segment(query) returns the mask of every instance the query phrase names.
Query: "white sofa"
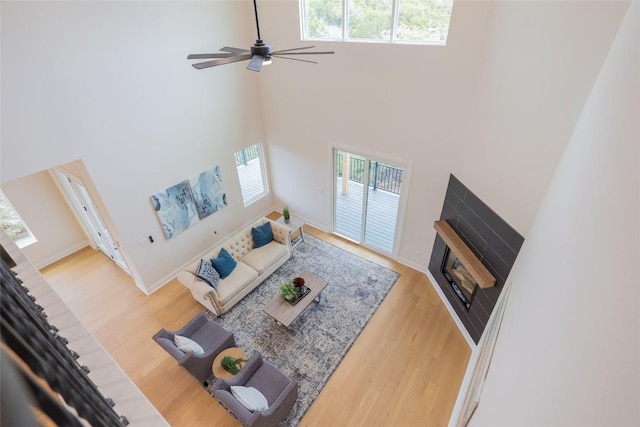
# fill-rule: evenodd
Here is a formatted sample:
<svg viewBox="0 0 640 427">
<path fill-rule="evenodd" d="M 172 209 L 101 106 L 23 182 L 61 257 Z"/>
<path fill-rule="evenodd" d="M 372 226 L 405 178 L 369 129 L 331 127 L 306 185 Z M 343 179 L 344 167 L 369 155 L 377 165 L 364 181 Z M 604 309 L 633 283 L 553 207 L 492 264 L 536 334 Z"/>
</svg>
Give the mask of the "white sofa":
<svg viewBox="0 0 640 427">
<path fill-rule="evenodd" d="M 266 218 L 262 218 L 210 250 L 201 258 L 207 261 L 218 256 L 220 248 L 225 248 L 238 264 L 228 277 L 219 280 L 217 291 L 207 283 L 201 280 L 195 275 L 200 263 L 200 259 L 178 274 L 177 278 L 185 286 L 189 288 L 194 299 L 216 315 L 224 313 L 236 304 L 290 258 L 292 250 L 288 228 Z M 270 221 L 274 240 L 255 250 L 251 229 Z"/>
</svg>

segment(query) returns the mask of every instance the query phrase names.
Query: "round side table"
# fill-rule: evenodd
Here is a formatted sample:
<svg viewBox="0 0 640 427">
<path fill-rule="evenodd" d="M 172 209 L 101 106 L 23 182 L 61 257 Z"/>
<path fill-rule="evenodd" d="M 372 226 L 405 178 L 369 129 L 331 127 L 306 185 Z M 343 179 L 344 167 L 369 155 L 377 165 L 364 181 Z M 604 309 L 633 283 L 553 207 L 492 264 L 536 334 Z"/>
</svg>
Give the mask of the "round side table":
<svg viewBox="0 0 640 427">
<path fill-rule="evenodd" d="M 246 360 L 247 358 L 243 350 L 239 348 L 235 347 L 230 348 L 226 349 L 219 353 L 214 360 L 212 366 L 212 370 L 213 374 L 216 378 L 227 379 L 231 379 L 236 375 L 227 371 L 222 367 L 221 362 L 222 358 L 226 356 L 230 356 L 234 358 L 241 358 Z M 242 362 L 240 370 L 246 363 L 247 362 Z"/>
</svg>

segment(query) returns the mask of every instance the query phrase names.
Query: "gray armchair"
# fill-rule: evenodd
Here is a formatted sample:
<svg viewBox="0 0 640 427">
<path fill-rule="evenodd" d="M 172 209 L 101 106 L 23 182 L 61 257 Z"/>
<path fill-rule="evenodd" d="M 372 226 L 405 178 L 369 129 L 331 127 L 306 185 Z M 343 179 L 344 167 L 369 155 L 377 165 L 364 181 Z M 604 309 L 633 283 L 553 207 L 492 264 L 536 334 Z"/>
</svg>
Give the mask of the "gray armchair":
<svg viewBox="0 0 640 427">
<path fill-rule="evenodd" d="M 291 380 L 269 362 L 263 360 L 260 353 L 254 352 L 240 372 L 231 380 L 218 379 L 212 384 L 209 390 L 214 397 L 219 402 L 246 427 L 258 427 L 275 426 L 282 421 L 297 399 L 298 393 L 298 385 L 296 381 Z M 269 406 L 267 410 L 251 412 L 236 400 L 231 391 L 230 386 L 241 386 L 254 387 L 264 395 L 268 402 Z"/>
<path fill-rule="evenodd" d="M 206 311 L 202 311 L 183 327 L 176 331 L 170 331 L 163 328 L 154 335 L 153 339 L 175 359 L 202 384 L 212 375 L 212 363 L 216 356 L 224 349 L 236 346 L 235 338 L 232 333 L 227 331 L 214 321 L 207 318 Z M 175 345 L 174 340 L 174 335 L 179 335 L 187 337 L 198 343 L 204 349 L 204 354 L 199 355 L 189 352 L 184 352 Z"/>
</svg>

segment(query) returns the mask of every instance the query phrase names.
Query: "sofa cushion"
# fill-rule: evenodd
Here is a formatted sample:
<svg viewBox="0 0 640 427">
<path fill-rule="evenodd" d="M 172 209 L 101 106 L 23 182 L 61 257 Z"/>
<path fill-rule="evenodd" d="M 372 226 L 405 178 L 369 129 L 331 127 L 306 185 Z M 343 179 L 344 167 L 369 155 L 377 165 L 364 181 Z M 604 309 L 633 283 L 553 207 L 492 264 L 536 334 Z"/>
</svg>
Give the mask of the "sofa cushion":
<svg viewBox="0 0 640 427">
<path fill-rule="evenodd" d="M 218 284 L 220 277 L 218 272 L 209 261 L 206 261 L 201 259 L 200 264 L 197 270 L 195 275 L 200 279 L 207 283 L 215 289 L 217 289 Z"/>
<path fill-rule="evenodd" d="M 273 235 L 271 226 L 271 222 L 267 222 L 257 227 L 252 227 L 251 230 L 252 235 L 254 244 L 253 249 L 261 247 L 267 244 L 273 240 Z"/>
<path fill-rule="evenodd" d="M 211 259 L 211 263 L 216 270 L 219 274 L 221 279 L 225 279 L 227 277 L 232 273 L 236 266 L 236 262 L 230 254 L 223 248 L 221 248 L 217 257 Z"/>
<path fill-rule="evenodd" d="M 258 277 L 258 272 L 243 262 L 237 262 L 236 268 L 233 271 L 228 277 L 219 281 L 217 292 L 219 302 L 222 306 L 228 302 L 247 287 L 250 283 Z"/>
<path fill-rule="evenodd" d="M 260 274 L 264 273 L 269 268 L 278 260 L 288 254 L 288 247 L 274 241 L 271 242 L 259 248 L 254 249 L 245 255 L 241 260 L 255 270 Z"/>
</svg>

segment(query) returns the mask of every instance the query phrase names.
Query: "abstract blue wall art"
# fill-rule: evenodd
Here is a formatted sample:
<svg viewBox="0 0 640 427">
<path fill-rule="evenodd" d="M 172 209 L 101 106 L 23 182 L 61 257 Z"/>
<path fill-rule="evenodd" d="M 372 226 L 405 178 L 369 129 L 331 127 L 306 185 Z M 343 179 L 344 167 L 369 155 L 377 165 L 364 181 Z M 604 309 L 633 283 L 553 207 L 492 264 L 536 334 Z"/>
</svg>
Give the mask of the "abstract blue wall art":
<svg viewBox="0 0 640 427">
<path fill-rule="evenodd" d="M 226 195 L 222 185 L 222 179 L 219 166 L 215 167 L 202 173 L 196 177 L 190 179 L 191 190 L 196 204 L 199 218 L 203 219 L 227 205 Z"/>
<path fill-rule="evenodd" d="M 163 192 L 152 194 L 151 199 L 158 217 L 163 227 L 166 238 L 169 239 L 196 223 L 199 219 L 188 181 L 185 180 L 173 186 L 168 188 Z"/>
</svg>

